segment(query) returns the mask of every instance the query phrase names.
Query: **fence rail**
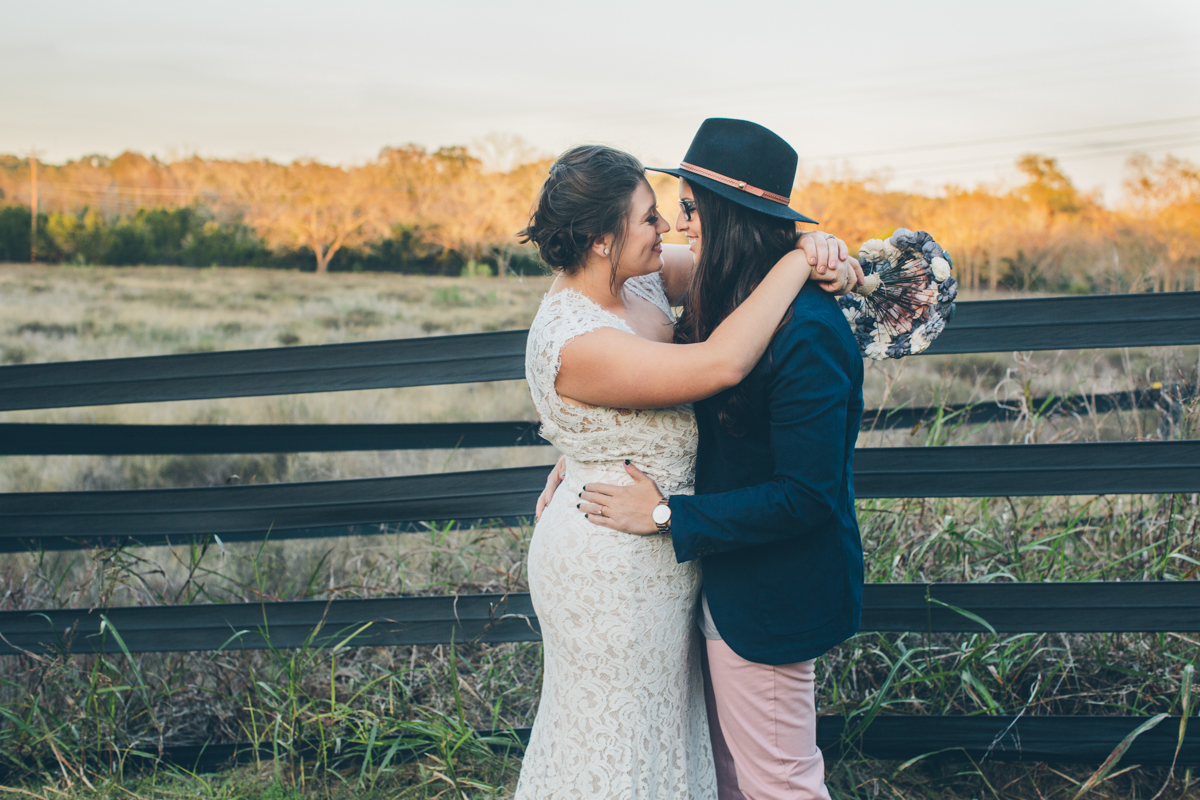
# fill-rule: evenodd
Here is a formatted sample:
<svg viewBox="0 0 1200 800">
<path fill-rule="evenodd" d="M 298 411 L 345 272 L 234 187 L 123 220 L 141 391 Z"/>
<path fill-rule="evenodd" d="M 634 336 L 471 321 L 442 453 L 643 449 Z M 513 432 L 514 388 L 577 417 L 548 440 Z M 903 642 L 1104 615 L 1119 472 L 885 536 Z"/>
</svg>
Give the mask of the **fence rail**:
<svg viewBox="0 0 1200 800">
<path fill-rule="evenodd" d="M 492 333 L 396 340 L 0 367 L 0 411 L 387 388 L 519 379 L 524 377 L 525 330 Z M 1200 292 L 1181 293 L 961 302 L 954 320 L 926 352 L 930 355 L 1025 350 L 1048 350 L 1200 344 Z"/>
<path fill-rule="evenodd" d="M 9 366 L 0 368 L 0 410 L 29 409 L 374 389 L 516 379 L 523 377 L 526 330 L 493 333 L 365 342 Z"/>
<path fill-rule="evenodd" d="M 1113 752 L 1122 739 L 1147 719 L 1135 716 L 975 716 L 877 716 L 859 738 L 843 739 L 847 728 L 853 728 L 857 721 L 834 717 L 818 717 L 817 737 L 819 747 L 834 754 L 857 750 L 870 757 L 882 759 L 908 759 L 939 751 L 1001 761 L 1069 761 L 1100 762 Z M 1171 765 L 1179 735 L 1179 717 L 1168 717 L 1160 724 L 1136 738 L 1123 758 L 1124 764 Z M 1193 727 L 1188 730 L 1179 752 L 1178 767 L 1200 765 L 1200 735 Z"/>
<path fill-rule="evenodd" d="M 0 455 L 129 455 L 253 453 L 336 452 L 379 450 L 457 449 L 550 445 L 539 436 L 537 422 L 490 422 L 386 424 L 266 425 L 138 425 L 100 424 L 0 423 Z"/>
<path fill-rule="evenodd" d="M 36 549 L 75 549 L 126 542 L 158 544 L 214 535 L 225 541 L 261 540 L 265 535 L 280 539 L 382 532 L 380 524 L 454 520 L 515 522 L 530 514 L 551 465 L 404 477 L 182 489 L 12 493 L 0 494 L 0 553 Z M 861 498 L 1029 496 L 1200 492 L 1200 441 L 1032 445 L 860 448 L 854 457 L 856 497 Z M 360 526 L 376 525 L 372 532 Z"/>
<path fill-rule="evenodd" d="M 541 640 L 536 616 L 528 593 L 494 594 L 137 607 L 0 612 L 0 655 L 57 651 L 79 653 L 160 652 L 344 646 L 394 646 L 446 644 L 452 642 L 528 642 Z M 869 632 L 988 632 L 1066 633 L 1139 631 L 1144 632 L 1200 631 L 1200 581 L 1178 582 L 1140 582 L 870 584 L 865 587 L 861 630 Z M 121 638 L 105 634 L 105 621 Z"/>
<path fill-rule="evenodd" d="M 857 752 L 871 758 L 901 760 L 941 751 L 945 755 L 965 754 L 976 760 L 1012 761 L 1099 762 L 1109 755 L 1122 739 L 1150 718 L 1135 716 L 894 716 L 878 716 L 860 735 L 847 737 L 859 725 L 858 720 L 826 715 L 817 719 L 817 744 L 828 757 Z M 129 766 L 152 766 L 161 761 L 193 771 L 207 771 L 233 763 L 244 763 L 275 758 L 275 748 L 269 743 L 244 742 L 194 745 L 166 745 L 160 757 L 155 746 L 143 746 L 142 755 L 126 754 L 124 763 Z M 1176 765 L 1181 768 L 1200 765 L 1200 735 L 1192 725 L 1180 746 L 1177 762 L 1174 758 L 1181 718 L 1168 716 L 1157 726 L 1136 737 L 1122 761 L 1151 766 Z M 500 751 L 528 743 L 531 728 L 480 730 L 478 734 L 493 741 L 493 748 Z M 365 742 L 344 742 L 345 762 L 357 762 Z M 393 763 L 418 756 L 425 750 L 400 746 Z M 375 753 L 389 750 L 393 741 L 381 738 L 374 743 Z M 302 755 L 317 750 L 315 746 L 299 748 Z"/>
<path fill-rule="evenodd" d="M 49 423 L 0 423 L 0 455 L 136 455 L 329 452 L 550 446 L 538 433 L 538 423 L 531 421 L 367 424 L 157 425 Z M 1029 412 L 1041 417 L 1156 409 L 1170 415 L 1178 414 L 1181 404 L 1195 397 L 1195 387 L 1176 385 L 1169 387 L 1092 395 L 1034 397 L 1026 402 Z M 941 418 L 973 425 L 1016 420 L 1025 412 L 1015 401 L 874 409 L 864 412 L 862 427 L 865 431 L 910 428 Z"/>
</svg>

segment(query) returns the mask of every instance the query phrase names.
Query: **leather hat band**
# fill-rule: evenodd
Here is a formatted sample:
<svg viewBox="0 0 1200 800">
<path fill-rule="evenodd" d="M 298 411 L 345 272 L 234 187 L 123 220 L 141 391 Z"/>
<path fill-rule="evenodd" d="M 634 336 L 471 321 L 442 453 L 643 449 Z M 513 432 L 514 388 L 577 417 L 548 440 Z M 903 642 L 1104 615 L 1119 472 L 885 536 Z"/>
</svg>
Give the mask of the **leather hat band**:
<svg viewBox="0 0 1200 800">
<path fill-rule="evenodd" d="M 681 162 L 680 169 L 708 178 L 763 198 L 785 205 L 790 205 L 790 198 L 750 185 L 743 181 L 739 181 L 704 168 Z"/>
</svg>

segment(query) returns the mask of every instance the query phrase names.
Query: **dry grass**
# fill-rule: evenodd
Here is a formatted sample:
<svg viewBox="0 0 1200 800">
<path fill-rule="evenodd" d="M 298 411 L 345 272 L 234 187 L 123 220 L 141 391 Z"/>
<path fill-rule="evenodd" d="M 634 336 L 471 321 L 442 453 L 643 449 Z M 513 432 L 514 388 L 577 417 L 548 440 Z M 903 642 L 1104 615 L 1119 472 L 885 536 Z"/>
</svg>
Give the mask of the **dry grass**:
<svg viewBox="0 0 1200 800">
<path fill-rule="evenodd" d="M 539 686 L 537 645 L 466 645 L 453 651 L 445 647 L 97 657 L 7 658 L 0 682 L 0 761 L 11 767 L 37 757 L 43 767 L 20 774 L 18 791 L 37 797 L 504 797 L 511 791 L 520 760 L 494 754 L 467 733 L 472 728 L 529 724 Z M 314 275 L 251 270 L 121 269 L 0 266 L 0 343 L 6 360 L 27 362 L 368 339 L 526 327 L 547 280 L 445 279 L 373 275 Z M 3 609 L 356 597 L 523 589 L 527 527 L 192 548 L 150 548 L 0 557 Z M 941 636 L 861 634 L 821 659 L 821 713 L 860 715 L 877 706 L 889 713 L 1179 713 L 1182 669 L 1199 655 L 1191 639 L 1167 635 L 1021 636 Z M 1195 495 L 1157 498 L 1055 498 L 863 502 L 860 511 L 870 581 L 1195 579 L 1200 561 L 1200 506 Z M 215 484 L 235 473 L 257 481 L 371 476 L 550 462 L 546 447 L 503 450 L 191 457 L 13 458 L 0 459 L 0 491 Z M 1144 351 L 923 358 L 869 367 L 867 406 L 972 401 L 1032 394 L 1125 390 L 1160 381 L 1196 380 L 1196 348 Z M 533 415 L 523 383 L 511 383 L 7 413 L 2 421 L 187 422 L 368 422 L 527 419 Z M 837 797 L 1070 797 L 1092 768 L 928 760 L 913 766 L 851 759 L 830 764 L 830 787 Z M 112 774 L 97 753 L 104 749 L 209 740 L 261 738 L 282 742 L 284 759 L 207 776 Z M 1056 420 L 1028 416 L 1013 424 L 865 434 L 862 444 L 1144 438 L 1157 433 L 1156 411 Z M 425 749 L 423 758 L 405 765 L 347 761 L 371 738 L 403 737 Z M 1161 770 L 1133 770 L 1102 784 L 1089 797 L 1151 796 L 1167 777 Z M 314 760 L 288 748 L 319 731 L 341 740 L 345 748 Z M 1194 407 L 1174 435 L 1194 437 L 1199 410 Z M 1164 797 L 1182 797 L 1189 789 L 1178 778 Z"/>
</svg>

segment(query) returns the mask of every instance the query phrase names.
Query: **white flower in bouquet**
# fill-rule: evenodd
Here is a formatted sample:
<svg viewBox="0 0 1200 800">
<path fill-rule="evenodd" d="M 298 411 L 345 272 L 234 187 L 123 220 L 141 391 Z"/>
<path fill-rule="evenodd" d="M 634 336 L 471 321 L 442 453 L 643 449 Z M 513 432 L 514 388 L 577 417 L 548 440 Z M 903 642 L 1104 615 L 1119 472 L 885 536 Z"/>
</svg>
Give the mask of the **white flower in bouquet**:
<svg viewBox="0 0 1200 800">
<path fill-rule="evenodd" d="M 894 267 L 899 263 L 902 253 L 890 240 L 884 242 L 883 249 L 883 254 L 889 263 Z"/>
<path fill-rule="evenodd" d="M 890 348 L 893 342 L 893 335 L 883 326 L 877 325 L 872 332 L 871 337 L 872 340 L 865 350 L 865 354 L 872 358 L 878 359 L 886 357 L 887 350 Z"/>
<path fill-rule="evenodd" d="M 887 353 L 891 343 L 890 340 L 883 342 L 876 340 L 865 346 L 864 354 L 875 360 L 882 360 L 887 357 Z"/>
<path fill-rule="evenodd" d="M 943 257 L 935 257 L 930 264 L 934 278 L 940 283 L 944 281 L 949 277 L 951 269 L 950 265 Z"/>
<path fill-rule="evenodd" d="M 912 331 L 910 338 L 910 346 L 912 355 L 922 352 L 932 343 L 926 336 L 926 325 L 921 325 Z"/>
<path fill-rule="evenodd" d="M 872 239 L 862 244 L 857 258 L 861 261 L 879 262 L 885 259 L 884 250 L 884 242 L 879 239 Z"/>
</svg>

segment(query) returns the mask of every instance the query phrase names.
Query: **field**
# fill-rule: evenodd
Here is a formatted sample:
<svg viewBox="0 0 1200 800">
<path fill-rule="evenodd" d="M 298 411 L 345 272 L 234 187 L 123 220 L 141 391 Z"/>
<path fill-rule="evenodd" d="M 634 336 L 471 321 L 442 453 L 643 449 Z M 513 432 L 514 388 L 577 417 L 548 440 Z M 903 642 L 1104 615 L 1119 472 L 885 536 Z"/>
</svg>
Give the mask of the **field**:
<svg viewBox="0 0 1200 800">
<path fill-rule="evenodd" d="M 463 645 L 456 647 L 94 657 L 9 658 L 0 679 L 0 770 L 9 770 L 9 791 L 35 797 L 503 797 L 512 791 L 520 757 L 495 753 L 468 730 L 530 724 L 540 679 L 537 645 Z M 526 327 L 549 283 L 546 278 L 464 279 L 227 269 L 39 267 L 0 265 L 0 362 L 19 363 L 392 338 Z M 526 528 L 450 531 L 294 542 L 0 556 L 3 610 L 523 590 Z M 819 660 L 821 713 L 996 714 L 1120 714 L 1181 713 L 1184 666 L 1197 660 L 1199 643 L 1189 635 L 862 635 Z M 871 581 L 1195 579 L 1200 561 L 1200 507 L 1193 496 L 899 501 L 865 501 L 859 509 Z M 182 457 L 12 457 L 0 459 L 0 492 L 210 485 L 362 477 L 550 463 L 549 447 L 484 450 Z M 868 367 L 867 407 L 1022 400 L 1039 395 L 1126 391 L 1160 383 L 1196 382 L 1197 348 L 931 357 Z M 533 419 L 523 382 L 3 413 L 0 421 L 195 423 L 394 422 Z M 978 763 L 937 756 L 910 765 L 848 758 L 828 764 L 834 797 L 975 798 L 1071 797 L 1094 766 Z M 891 445 L 1155 438 L 1161 431 L 1158 411 L 1045 419 L 1032 408 L 1016 422 L 967 428 L 948 425 L 863 433 L 860 445 Z M 161 744 L 248 740 L 277 741 L 281 757 L 211 775 L 122 773 L 101 751 L 152 750 Z M 1088 796 L 1105 797 L 1187 796 L 1192 776 L 1136 768 L 1111 778 Z M 348 759 L 353 743 L 397 738 L 429 749 L 421 759 L 401 764 L 383 757 Z M 1199 413 L 1193 405 L 1166 435 L 1195 439 Z M 331 743 L 314 755 L 298 745 L 316 736 Z"/>
</svg>

